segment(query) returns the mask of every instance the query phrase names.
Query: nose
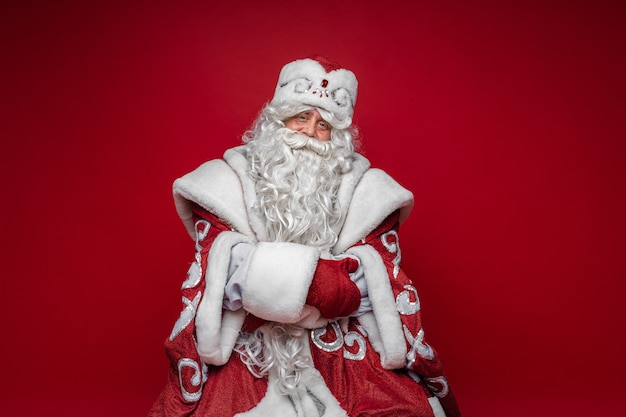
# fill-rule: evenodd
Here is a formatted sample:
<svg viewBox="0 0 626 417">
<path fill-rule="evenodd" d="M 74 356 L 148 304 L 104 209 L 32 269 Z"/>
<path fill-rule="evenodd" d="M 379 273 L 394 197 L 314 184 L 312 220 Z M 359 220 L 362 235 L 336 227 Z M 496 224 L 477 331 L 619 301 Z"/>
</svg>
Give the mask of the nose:
<svg viewBox="0 0 626 417">
<path fill-rule="evenodd" d="M 315 127 L 316 121 L 312 119 L 311 119 L 304 123 L 301 127 L 300 132 L 310 137 L 314 137 L 315 133 Z"/>
</svg>

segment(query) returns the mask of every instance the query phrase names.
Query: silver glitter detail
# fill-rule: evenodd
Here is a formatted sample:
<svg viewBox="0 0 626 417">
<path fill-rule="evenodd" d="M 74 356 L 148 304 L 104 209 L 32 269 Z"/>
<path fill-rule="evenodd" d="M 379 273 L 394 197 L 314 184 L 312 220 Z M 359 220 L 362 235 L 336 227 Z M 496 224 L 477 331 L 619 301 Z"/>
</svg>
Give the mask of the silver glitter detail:
<svg viewBox="0 0 626 417">
<path fill-rule="evenodd" d="M 366 352 L 366 345 L 364 337 L 360 334 L 356 332 L 351 331 L 346 334 L 344 338 L 346 346 L 353 346 L 355 342 L 359 345 L 359 350 L 355 353 L 350 352 L 344 348 L 344 358 L 351 360 L 363 360 L 365 356 Z"/>
<path fill-rule="evenodd" d="M 313 93 L 311 94 L 315 94 L 319 93 L 319 97 L 321 98 L 325 96 L 325 97 L 329 97 L 329 93 L 328 90 L 320 89 L 321 88 L 317 88 L 311 92 Z"/>
<path fill-rule="evenodd" d="M 399 238 L 397 232 L 394 230 L 390 230 L 390 231 L 381 235 L 381 240 L 384 247 L 391 253 L 397 254 L 393 261 L 394 266 L 393 273 L 394 278 L 397 278 L 399 272 L 401 259 L 401 252 L 399 244 Z M 388 240 L 390 236 L 394 238 L 394 241 L 390 241 Z"/>
<path fill-rule="evenodd" d="M 195 246 L 197 252 L 200 252 L 202 250 L 202 246 L 199 244 L 207 237 L 208 233 L 211 226 L 209 222 L 205 220 L 198 220 L 195 224 L 196 243 Z M 204 226 L 201 231 L 200 226 Z"/>
<path fill-rule="evenodd" d="M 191 264 L 189 269 L 187 272 L 187 279 L 183 283 L 181 289 L 185 289 L 192 288 L 199 284 L 201 280 L 202 274 L 202 269 L 200 264 L 197 260 Z"/>
<path fill-rule="evenodd" d="M 288 85 L 293 83 L 294 85 L 293 91 L 296 93 L 305 93 L 309 91 L 313 84 L 311 80 L 307 78 L 303 77 L 299 78 L 285 82 L 280 85 L 280 88 L 286 87 Z"/>
<path fill-rule="evenodd" d="M 185 297 L 182 297 L 182 301 L 185 305 L 185 306 L 175 324 L 171 334 L 168 340 L 172 341 L 185 329 L 194 318 L 201 298 L 201 292 L 199 291 L 194 298 L 193 301 L 191 301 Z"/>
<path fill-rule="evenodd" d="M 195 261 L 190 266 L 187 272 L 187 278 L 183 283 L 181 289 L 186 289 L 195 287 L 201 280 L 202 275 L 201 260 L 201 253 L 202 247 L 200 243 L 205 239 L 211 226 L 209 222 L 205 220 L 199 220 L 194 225 L 196 237 L 195 246 L 196 252 L 194 257 Z"/>
<path fill-rule="evenodd" d="M 414 381 L 417 383 L 421 382 L 421 380 L 419 376 L 416 372 L 409 370 L 408 372 L 407 370 L 407 375 Z"/>
<path fill-rule="evenodd" d="M 411 367 L 415 361 L 418 355 L 428 360 L 432 360 L 434 357 L 434 352 L 432 348 L 426 343 L 424 343 L 424 333 L 423 328 L 419 330 L 416 337 L 413 336 L 407 326 L 403 325 L 405 336 L 407 340 L 412 346 L 410 350 L 407 355 L 407 367 Z"/>
<path fill-rule="evenodd" d="M 333 101 L 340 107 L 344 107 L 349 105 L 354 108 L 354 104 L 351 97 L 349 92 L 344 88 L 339 88 L 332 91 L 331 90 L 330 95 Z"/>
<path fill-rule="evenodd" d="M 326 327 L 311 330 L 311 337 L 314 344 L 319 348 L 327 352 L 333 352 L 339 350 L 343 345 L 343 335 L 339 325 L 337 322 L 332 322 L 331 325 L 332 329 L 335 334 L 336 338 L 335 340 L 329 343 L 320 339 L 327 333 Z"/>
<path fill-rule="evenodd" d="M 416 288 L 411 285 L 404 285 L 405 291 L 401 292 L 396 298 L 396 305 L 397 311 L 401 314 L 405 315 L 409 315 L 414 314 L 420 311 L 420 302 Z M 415 301 L 410 301 L 411 297 L 410 293 L 413 293 Z"/>
<path fill-rule="evenodd" d="M 208 367 L 204 364 L 202 364 L 202 370 L 195 360 L 188 358 L 181 358 L 178 362 L 178 376 L 182 395 L 185 400 L 191 402 L 196 402 L 202 397 L 202 384 L 208 379 L 206 374 Z M 195 371 L 190 381 L 191 386 L 200 387 L 199 391 L 193 392 L 187 391 L 183 385 L 182 376 L 182 369 L 185 367 L 190 367 Z"/>
<path fill-rule="evenodd" d="M 430 378 L 425 378 L 426 384 L 429 389 L 436 397 L 441 398 L 445 397 L 449 391 L 449 385 L 446 378 L 443 375 L 438 377 Z M 440 390 L 437 386 L 433 385 L 433 383 L 442 385 L 441 386 Z"/>
</svg>

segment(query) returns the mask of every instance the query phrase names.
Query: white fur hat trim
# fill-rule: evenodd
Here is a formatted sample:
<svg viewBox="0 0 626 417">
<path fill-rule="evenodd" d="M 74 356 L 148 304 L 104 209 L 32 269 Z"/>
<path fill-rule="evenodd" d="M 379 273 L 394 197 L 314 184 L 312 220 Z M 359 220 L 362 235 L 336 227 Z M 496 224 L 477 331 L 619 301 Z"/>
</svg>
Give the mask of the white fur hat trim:
<svg viewBox="0 0 626 417">
<path fill-rule="evenodd" d="M 276 104 L 280 102 L 292 102 L 306 104 L 324 109 L 332 113 L 341 120 L 346 120 L 350 125 L 356 103 L 358 82 L 354 73 L 321 56 L 316 56 L 311 58 L 296 60 L 285 65 L 281 70 L 272 103 Z"/>
</svg>

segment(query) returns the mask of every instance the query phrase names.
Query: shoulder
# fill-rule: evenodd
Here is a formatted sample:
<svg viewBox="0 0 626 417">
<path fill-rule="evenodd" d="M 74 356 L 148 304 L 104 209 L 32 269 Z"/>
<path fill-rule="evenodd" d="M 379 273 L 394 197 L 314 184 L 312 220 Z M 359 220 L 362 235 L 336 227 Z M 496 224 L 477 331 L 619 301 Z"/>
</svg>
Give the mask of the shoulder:
<svg viewBox="0 0 626 417">
<path fill-rule="evenodd" d="M 372 168 L 365 173 L 355 190 L 353 201 L 360 206 L 368 206 L 372 208 L 376 207 L 384 213 L 385 217 L 395 210 L 400 209 L 400 222 L 403 222 L 408 216 L 414 204 L 414 197 L 411 191 L 402 186 L 393 178 L 383 170 L 376 168 Z"/>
<path fill-rule="evenodd" d="M 335 252 L 341 252 L 360 240 L 377 228 L 388 216 L 396 211 L 400 212 L 399 222 L 404 221 L 408 216 L 414 204 L 414 198 L 412 192 L 405 188 L 383 170 L 376 168 L 370 168 L 363 174 L 355 188 L 349 206 L 339 239 L 335 247 Z"/>
<path fill-rule="evenodd" d="M 192 237 L 194 232 L 191 207 L 194 203 L 228 223 L 234 229 L 246 234 L 251 233 L 249 229 L 247 214 L 243 198 L 242 186 L 237 174 L 224 160 L 216 159 L 204 163 L 192 171 L 175 180 L 173 184 L 173 196 L 177 212 L 186 228 Z"/>
</svg>

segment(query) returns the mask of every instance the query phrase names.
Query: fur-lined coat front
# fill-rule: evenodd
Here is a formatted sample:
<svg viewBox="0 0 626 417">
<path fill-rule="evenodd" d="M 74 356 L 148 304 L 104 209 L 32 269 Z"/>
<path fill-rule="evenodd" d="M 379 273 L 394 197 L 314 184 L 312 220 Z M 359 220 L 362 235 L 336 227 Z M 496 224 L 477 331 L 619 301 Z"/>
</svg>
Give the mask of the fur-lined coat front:
<svg viewBox="0 0 626 417">
<path fill-rule="evenodd" d="M 399 227 L 412 208 L 414 196 L 381 170 L 370 168 L 368 160 L 357 154 L 352 170 L 343 176 L 338 195 L 339 204 L 343 209 L 341 221 L 335 228 L 339 238 L 330 256 L 350 255 L 359 259 L 371 308 L 361 316 L 332 321 L 322 318 L 317 309 L 305 303 L 320 253 L 317 248 L 293 243 L 267 241 L 264 222 L 252 209 L 256 197 L 243 147 L 227 150 L 223 159 L 209 161 L 174 182 L 174 199 L 180 218 L 195 243 L 195 258 L 182 285 L 183 310 L 165 344 L 170 363 L 168 383 L 149 414 L 154 416 L 304 416 L 390 416 L 457 417 L 460 413 L 437 354 L 424 340 L 417 289 L 401 268 Z M 232 349 L 250 317 L 269 321 L 296 324 L 308 329 L 304 337 L 314 367 L 303 373 L 301 394 L 287 396 L 280 393 L 272 382 L 277 376 L 270 373 L 268 378 L 255 378 Z M 235 310 L 223 308 L 232 248 L 244 242 L 254 248 L 241 267 L 245 277 L 240 289 L 242 307 Z"/>
</svg>

